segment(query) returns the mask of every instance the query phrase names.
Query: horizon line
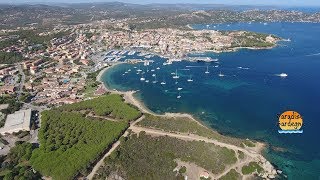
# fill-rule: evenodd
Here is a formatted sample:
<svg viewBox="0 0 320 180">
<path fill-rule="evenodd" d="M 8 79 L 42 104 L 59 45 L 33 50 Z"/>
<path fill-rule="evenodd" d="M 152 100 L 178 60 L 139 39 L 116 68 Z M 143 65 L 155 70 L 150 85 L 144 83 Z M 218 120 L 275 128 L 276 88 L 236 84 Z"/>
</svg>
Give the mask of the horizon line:
<svg viewBox="0 0 320 180">
<path fill-rule="evenodd" d="M 103 2 L 99 1 L 95 2 L 60 2 L 51 1 L 47 2 L 1 2 L 0 5 L 57 5 L 61 4 L 59 5 L 67 4 L 65 5 L 80 4 L 100 4 L 115 3 L 119 3 L 137 5 L 214 5 L 233 6 L 250 6 L 269 7 L 274 7 L 299 8 L 297 7 L 306 8 L 320 8 L 320 5 L 302 5 L 296 4 L 296 5 L 276 4 L 238 4 L 218 3 L 168 3 L 170 2 L 163 3 L 159 2 L 151 3 L 136 3 L 117 1 L 107 1 Z"/>
</svg>

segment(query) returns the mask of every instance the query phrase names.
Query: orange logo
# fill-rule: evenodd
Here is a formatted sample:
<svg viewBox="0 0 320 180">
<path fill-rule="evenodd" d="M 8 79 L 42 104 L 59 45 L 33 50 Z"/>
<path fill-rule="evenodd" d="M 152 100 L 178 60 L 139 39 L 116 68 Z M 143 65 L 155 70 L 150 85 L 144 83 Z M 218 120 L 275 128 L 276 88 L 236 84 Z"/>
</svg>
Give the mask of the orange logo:
<svg viewBox="0 0 320 180">
<path fill-rule="evenodd" d="M 285 111 L 280 115 L 278 116 L 279 120 L 279 126 L 281 130 L 278 130 L 279 133 L 303 133 L 303 130 L 300 130 L 303 124 L 303 120 L 301 115 L 298 112 L 294 111 Z"/>
</svg>

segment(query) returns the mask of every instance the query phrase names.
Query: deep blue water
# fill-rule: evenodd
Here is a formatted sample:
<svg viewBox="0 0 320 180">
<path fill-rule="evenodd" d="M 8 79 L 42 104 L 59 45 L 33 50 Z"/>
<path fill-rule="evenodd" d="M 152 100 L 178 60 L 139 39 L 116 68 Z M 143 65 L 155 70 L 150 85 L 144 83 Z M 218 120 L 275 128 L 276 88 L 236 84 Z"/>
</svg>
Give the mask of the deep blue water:
<svg viewBox="0 0 320 180">
<path fill-rule="evenodd" d="M 141 75 L 136 74 L 135 66 L 146 71 L 146 67 L 142 65 L 119 65 L 104 74 L 103 78 L 109 87 L 122 90 L 139 89 L 138 98 L 141 98 L 148 108 L 156 112 L 186 112 L 194 115 L 219 132 L 239 137 L 254 139 L 267 142 L 272 146 L 285 148 L 285 152 L 274 151 L 271 147 L 265 152 L 265 156 L 287 174 L 289 179 L 320 179 L 320 145 L 319 141 L 320 109 L 320 24 L 312 23 L 273 23 L 266 25 L 257 23 L 253 24 L 239 23 L 235 24 L 212 25 L 208 28 L 223 30 L 245 30 L 275 34 L 284 38 L 290 38 L 292 42 L 281 42 L 278 47 L 268 50 L 241 50 L 237 52 L 216 54 L 208 53 L 204 55 L 219 59 L 219 63 L 193 63 L 184 61 L 175 63 L 169 66 L 162 66 L 164 59 L 158 57 L 152 58 L 157 62 L 150 65 L 148 70 L 155 69 L 155 73 L 148 71 L 144 76 L 151 81 L 147 83 L 140 81 Z M 277 114 L 287 110 L 293 110 L 299 112 L 303 117 L 303 134 L 278 134 Z M 171 74 L 177 69 L 180 76 L 177 86 Z M 288 78 L 280 78 L 274 74 L 288 73 Z M 207 29 L 206 25 L 194 25 L 195 29 Z M 157 75 L 158 83 L 153 84 L 154 77 L 150 75 L 154 73 Z M 181 87 L 181 98 L 177 100 L 178 92 L 177 87 Z M 191 74 L 194 82 L 186 82 Z M 132 70 L 129 74 L 122 75 L 128 69 Z M 208 65 L 210 74 L 204 74 Z M 224 73 L 224 77 L 218 77 L 219 72 Z M 166 81 L 166 85 L 159 84 L 162 80 Z M 160 71 L 155 68 L 160 67 Z"/>
</svg>

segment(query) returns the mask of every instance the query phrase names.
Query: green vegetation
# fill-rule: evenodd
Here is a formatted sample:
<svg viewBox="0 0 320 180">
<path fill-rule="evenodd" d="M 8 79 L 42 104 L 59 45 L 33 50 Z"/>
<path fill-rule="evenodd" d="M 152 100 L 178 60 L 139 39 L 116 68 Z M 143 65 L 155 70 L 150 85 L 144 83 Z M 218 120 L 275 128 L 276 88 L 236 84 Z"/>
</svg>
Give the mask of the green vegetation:
<svg viewBox="0 0 320 180">
<path fill-rule="evenodd" d="M 97 179 L 104 179 L 115 172 L 122 177 L 126 179 L 176 179 L 176 173 L 172 171 L 177 165 L 174 159 L 180 159 L 186 162 L 192 162 L 214 173 L 219 173 L 223 171 L 225 167 L 236 162 L 235 152 L 229 149 L 200 141 L 186 141 L 166 136 L 157 137 L 153 137 L 145 134 L 145 132 L 140 132 L 139 136 L 133 134 L 120 144 L 120 147 L 112 153 L 112 155 L 105 159 L 105 164 L 99 169 L 98 174 L 94 177 Z"/>
<path fill-rule="evenodd" d="M 245 156 L 243 152 L 238 150 L 238 157 L 241 161 L 242 158 L 243 160 Z"/>
<path fill-rule="evenodd" d="M 134 108 L 124 103 L 120 95 L 108 95 L 102 97 L 56 108 L 49 111 L 43 111 L 41 115 L 41 127 L 39 132 L 40 148 L 35 150 L 34 151 L 30 160 L 34 168 L 38 170 L 44 175 L 53 177 L 55 179 L 73 179 L 78 173 L 83 174 L 87 174 L 87 170 L 90 169 L 90 165 L 108 148 L 110 148 L 112 143 L 116 141 L 126 129 L 129 121 L 140 116 L 140 113 Z M 82 111 L 84 110 L 91 110 L 97 114 L 102 115 L 109 115 L 123 120 L 118 122 L 103 120 L 103 121 L 93 118 L 86 118 Z"/>
<path fill-rule="evenodd" d="M 119 95 L 113 94 L 109 94 L 111 95 L 107 95 L 100 97 L 85 101 L 60 107 L 57 109 L 72 112 L 70 111 L 75 111 L 77 112 L 83 110 L 88 112 L 92 112 L 96 115 L 101 116 L 107 116 L 111 118 L 128 121 L 136 119 L 141 116 L 141 113 L 134 107 L 130 105 L 123 102 L 123 98 Z"/>
<path fill-rule="evenodd" d="M 252 141 L 248 140 L 246 140 L 242 143 L 246 146 L 249 147 L 255 147 L 255 145 Z"/>
<path fill-rule="evenodd" d="M 186 173 L 187 170 L 185 166 L 183 166 L 179 169 L 179 173 L 182 173 L 180 174 Z"/>
<path fill-rule="evenodd" d="M 3 112 L 5 114 L 10 114 L 14 112 L 19 110 L 21 106 L 21 103 L 17 101 L 15 96 L 7 95 L 2 95 L 4 96 L 0 96 L 0 104 L 9 104 L 9 107 L 6 109 L 2 109 L 1 112 Z"/>
<path fill-rule="evenodd" d="M 34 172 L 29 164 L 29 161 L 32 154 L 32 152 L 34 148 L 31 143 L 22 142 L 18 142 L 15 147 L 11 148 L 9 153 L 6 157 L 2 156 L 0 159 L 2 166 L 0 170 L 0 179 L 8 180 L 15 179 L 20 179 L 25 180 L 29 179 L 31 180 L 35 179 L 39 179 L 42 177 L 41 176 L 38 172 Z"/>
<path fill-rule="evenodd" d="M 249 165 L 245 166 L 242 167 L 242 172 L 244 175 L 254 173 L 252 172 L 256 172 L 260 173 L 264 170 L 263 169 L 257 162 L 250 162 Z"/>
<path fill-rule="evenodd" d="M 96 79 L 98 75 L 102 69 L 100 70 L 98 70 L 98 71 L 87 74 L 86 81 L 86 86 L 84 88 L 84 93 L 86 97 L 90 97 L 94 95 L 93 94 L 94 92 L 101 83 L 96 80 Z"/>
<path fill-rule="evenodd" d="M 21 54 L 22 53 L 12 52 L 1 52 L 0 50 L 0 64 L 13 64 L 19 62 L 20 62 L 24 59 L 23 58 Z"/>
<path fill-rule="evenodd" d="M 169 132 L 173 132 L 188 133 L 210 138 L 218 140 L 222 142 L 224 142 L 240 146 L 244 140 L 235 138 L 229 137 L 224 136 L 208 128 L 201 125 L 197 122 L 191 119 L 184 117 L 186 118 L 172 118 L 157 116 L 150 115 L 146 115 L 145 119 L 144 119 L 137 124 L 137 125 L 162 130 Z"/>
<path fill-rule="evenodd" d="M 220 180 L 240 180 L 241 178 L 241 174 L 236 171 L 235 169 L 231 169 L 228 173 L 220 178 Z"/>
<path fill-rule="evenodd" d="M 275 44 L 266 41 L 266 37 L 270 35 L 266 34 L 251 32 L 243 32 L 240 36 L 236 36 L 236 43 L 235 41 L 232 45 L 232 47 L 258 47 L 256 48 L 262 47 L 260 48 L 269 47 L 273 47 Z M 276 38 L 275 36 L 272 37 Z"/>
</svg>

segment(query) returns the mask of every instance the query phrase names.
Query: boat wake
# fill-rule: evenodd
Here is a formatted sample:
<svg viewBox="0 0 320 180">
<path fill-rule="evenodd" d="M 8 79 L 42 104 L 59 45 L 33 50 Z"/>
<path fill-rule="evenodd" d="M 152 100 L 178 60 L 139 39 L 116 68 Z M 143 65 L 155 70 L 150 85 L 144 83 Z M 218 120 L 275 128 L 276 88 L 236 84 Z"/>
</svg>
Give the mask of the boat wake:
<svg viewBox="0 0 320 180">
<path fill-rule="evenodd" d="M 320 54 L 320 53 L 314 53 L 316 54 L 311 54 L 305 56 L 319 56 Z"/>
</svg>

